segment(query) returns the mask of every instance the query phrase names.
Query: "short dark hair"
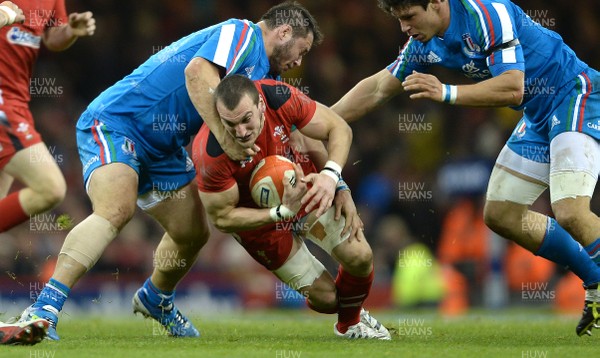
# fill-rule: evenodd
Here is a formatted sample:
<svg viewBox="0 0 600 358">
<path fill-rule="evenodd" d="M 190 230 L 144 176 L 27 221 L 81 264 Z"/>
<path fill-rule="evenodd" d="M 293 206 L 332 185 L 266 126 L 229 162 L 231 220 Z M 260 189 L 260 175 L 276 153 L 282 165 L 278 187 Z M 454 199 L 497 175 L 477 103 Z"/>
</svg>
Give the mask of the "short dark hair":
<svg viewBox="0 0 600 358">
<path fill-rule="evenodd" d="M 259 98 L 259 94 L 252 80 L 242 75 L 235 74 L 224 77 L 216 88 L 213 95 L 214 97 L 215 105 L 219 101 L 229 110 L 235 109 L 245 94 L 248 94 L 255 104 L 258 104 Z"/>
<path fill-rule="evenodd" d="M 378 0 L 378 6 L 385 12 L 392 15 L 392 10 L 397 9 L 405 9 L 412 6 L 422 6 L 426 10 L 428 5 L 430 1 L 428 0 Z"/>
<path fill-rule="evenodd" d="M 294 38 L 301 37 L 303 38 L 308 36 L 309 32 L 312 32 L 314 38 L 313 41 L 313 45 L 317 45 L 321 43 L 324 36 L 320 30 L 316 20 L 306 8 L 301 5 L 296 1 L 286 1 L 271 8 L 262 16 L 260 20 L 264 21 L 269 29 L 273 29 L 282 25 L 290 25 L 292 28 L 292 33 Z"/>
</svg>

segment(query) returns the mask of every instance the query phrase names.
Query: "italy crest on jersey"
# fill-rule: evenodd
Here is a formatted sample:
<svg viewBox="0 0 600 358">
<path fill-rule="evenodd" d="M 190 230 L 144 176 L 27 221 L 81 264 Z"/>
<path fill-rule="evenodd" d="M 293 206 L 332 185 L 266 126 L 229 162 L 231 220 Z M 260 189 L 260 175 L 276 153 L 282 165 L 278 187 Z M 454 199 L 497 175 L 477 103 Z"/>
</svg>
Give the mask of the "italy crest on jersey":
<svg viewBox="0 0 600 358">
<path fill-rule="evenodd" d="M 462 49 L 465 54 L 469 57 L 474 57 L 478 54 L 477 53 L 481 51 L 481 49 L 472 39 L 470 35 L 470 33 L 466 33 L 462 35 L 462 39 L 465 45 Z"/>
</svg>

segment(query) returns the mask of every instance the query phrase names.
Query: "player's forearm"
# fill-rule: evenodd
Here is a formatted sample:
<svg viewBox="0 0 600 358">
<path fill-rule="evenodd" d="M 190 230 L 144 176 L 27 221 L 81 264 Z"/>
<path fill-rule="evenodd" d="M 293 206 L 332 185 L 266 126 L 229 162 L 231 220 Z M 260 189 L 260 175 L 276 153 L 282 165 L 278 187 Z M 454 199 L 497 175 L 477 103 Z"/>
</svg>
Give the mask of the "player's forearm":
<svg viewBox="0 0 600 358">
<path fill-rule="evenodd" d="M 373 75 L 362 80 L 336 103 L 331 108 L 347 122 L 352 122 L 358 119 L 385 103 L 402 89 L 400 82 L 385 69 Z"/>
<path fill-rule="evenodd" d="M 206 124 L 217 139 L 221 138 L 224 134 L 224 130 L 215 107 L 213 94 L 214 90 L 220 82 L 219 71 L 216 66 L 201 58 L 194 58 L 188 65 L 185 70 L 186 86 L 190 99 L 198 112 Z"/>
<path fill-rule="evenodd" d="M 376 98 L 375 87 L 366 79 L 359 83 L 347 93 L 337 102 L 331 108 L 346 121 L 350 123 L 359 119 L 363 116 L 377 107 L 381 103 L 381 99 Z"/>
<path fill-rule="evenodd" d="M 326 162 L 328 158 L 327 150 L 323 142 L 320 140 L 310 138 L 304 135 L 300 131 L 296 130 L 291 133 L 290 146 L 300 153 L 308 156 L 308 157 L 315 165 L 318 170 L 322 169 Z"/>
<path fill-rule="evenodd" d="M 520 105 L 523 99 L 524 89 L 524 77 L 522 71 L 508 71 L 498 76 L 472 85 L 463 85 L 457 86 L 457 92 L 455 105 L 471 106 L 476 107 L 495 107 L 516 106 Z"/>
<path fill-rule="evenodd" d="M 49 28 L 45 31 L 43 40 L 45 47 L 52 51 L 62 51 L 67 49 L 76 41 L 78 37 L 74 33 L 69 25 L 60 26 Z"/>
<path fill-rule="evenodd" d="M 327 140 L 328 144 L 327 153 L 327 160 L 333 161 L 341 167 L 345 165 L 351 144 L 352 140 L 352 131 L 348 124 L 337 114 L 329 108 L 317 102 L 316 110 L 310 122 L 300 129 L 301 133 L 313 139 L 320 140 Z"/>
<path fill-rule="evenodd" d="M 226 233 L 231 233 L 256 229 L 266 225 L 274 223 L 274 222 L 270 215 L 270 209 L 261 209 L 237 207 L 238 208 L 233 209 L 224 215 L 210 215 L 212 222 L 219 231 Z"/>
<path fill-rule="evenodd" d="M 328 161 L 333 161 L 338 164 L 343 168 L 346 163 L 352 141 L 352 131 L 350 127 L 346 125 L 342 126 L 336 126 L 330 130 L 327 149 L 328 155 Z"/>
</svg>

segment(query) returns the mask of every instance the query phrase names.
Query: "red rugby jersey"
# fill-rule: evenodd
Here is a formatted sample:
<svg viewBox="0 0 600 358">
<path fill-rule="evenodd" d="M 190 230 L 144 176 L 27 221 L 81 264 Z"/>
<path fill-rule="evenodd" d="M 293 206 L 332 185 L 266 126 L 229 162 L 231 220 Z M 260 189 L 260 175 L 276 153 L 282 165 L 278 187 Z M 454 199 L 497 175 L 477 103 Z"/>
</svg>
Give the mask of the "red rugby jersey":
<svg viewBox="0 0 600 358">
<path fill-rule="evenodd" d="M 60 26 L 68 24 L 68 20 L 64 0 L 11 0 L 22 9 L 25 16 L 25 22 L 21 24 L 14 24 L 0 28 L 0 104 L 4 101 L 18 101 L 26 103 L 30 101 L 30 81 L 33 71 L 33 67 L 38 55 L 43 33 L 47 28 Z"/>
</svg>

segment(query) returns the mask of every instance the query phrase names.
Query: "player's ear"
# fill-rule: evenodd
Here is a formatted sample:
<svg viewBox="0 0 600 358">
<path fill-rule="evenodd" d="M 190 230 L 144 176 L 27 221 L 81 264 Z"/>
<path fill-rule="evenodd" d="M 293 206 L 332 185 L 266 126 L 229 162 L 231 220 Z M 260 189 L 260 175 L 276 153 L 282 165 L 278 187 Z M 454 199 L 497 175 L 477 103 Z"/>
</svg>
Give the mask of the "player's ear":
<svg viewBox="0 0 600 358">
<path fill-rule="evenodd" d="M 284 42 L 293 37 L 293 31 L 292 27 L 288 24 L 285 24 L 278 27 L 278 39 Z"/>
<path fill-rule="evenodd" d="M 259 95 L 258 108 L 261 114 L 265 112 L 266 110 L 266 105 L 262 95 L 260 93 Z"/>
<path fill-rule="evenodd" d="M 445 0 L 430 0 L 429 4 L 427 5 L 431 6 L 432 9 L 438 11 L 441 5 L 444 1 Z"/>
</svg>

